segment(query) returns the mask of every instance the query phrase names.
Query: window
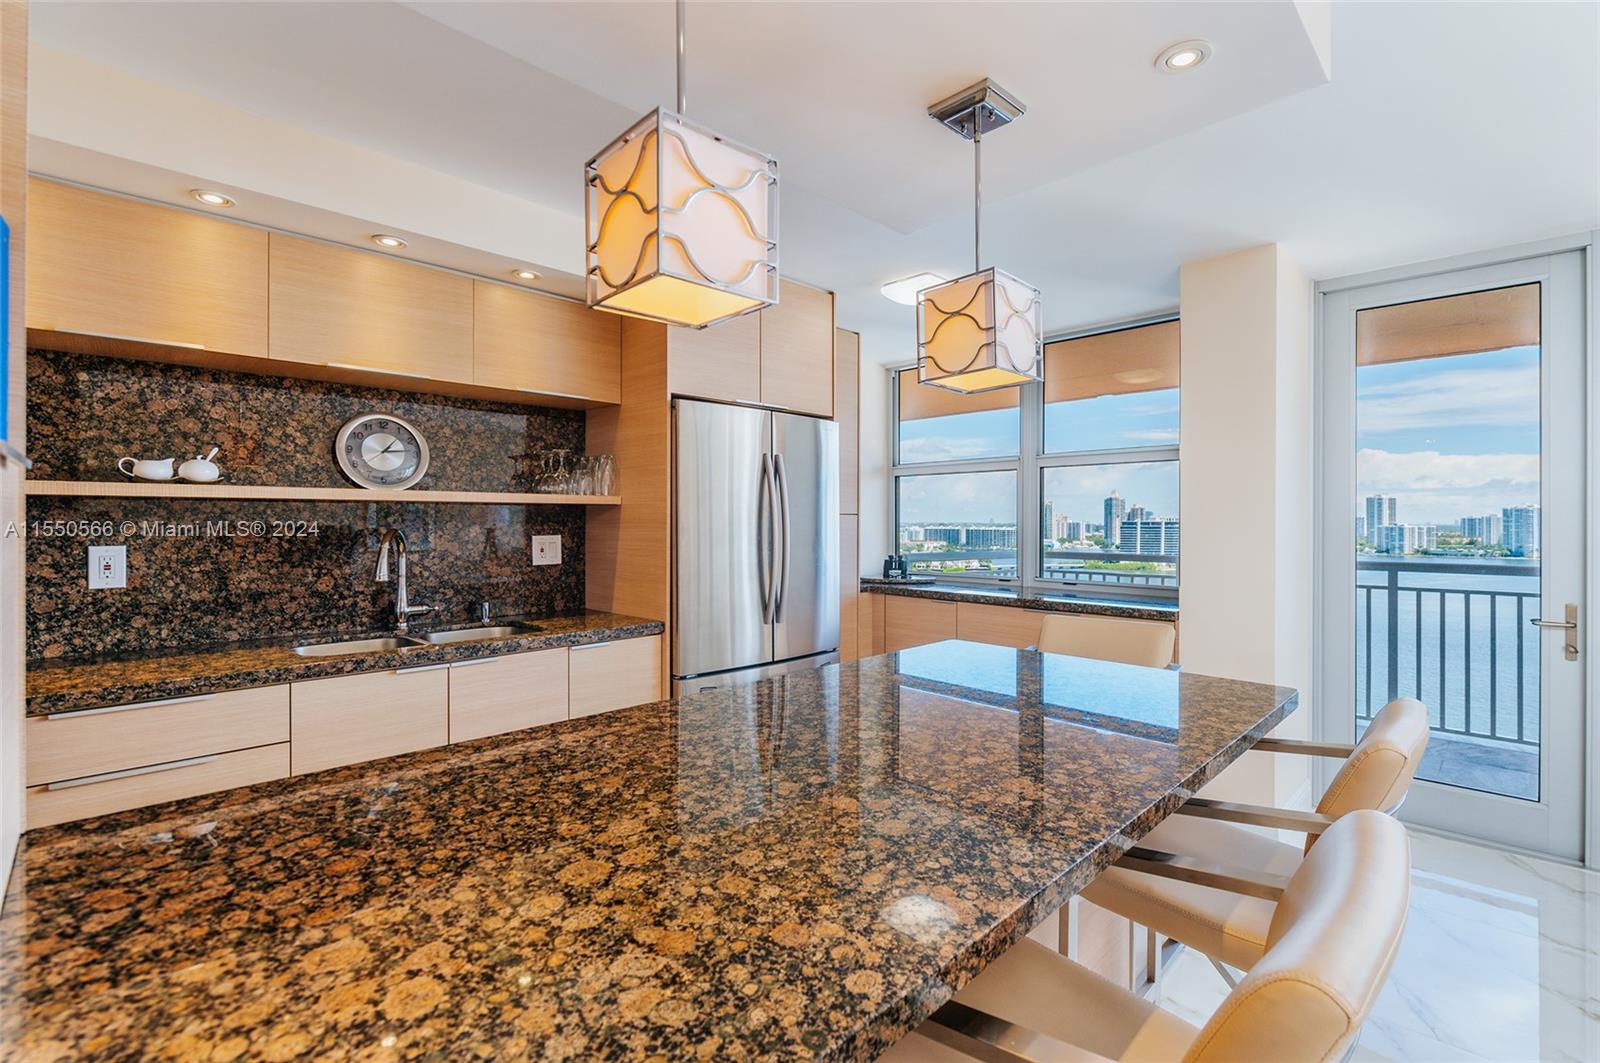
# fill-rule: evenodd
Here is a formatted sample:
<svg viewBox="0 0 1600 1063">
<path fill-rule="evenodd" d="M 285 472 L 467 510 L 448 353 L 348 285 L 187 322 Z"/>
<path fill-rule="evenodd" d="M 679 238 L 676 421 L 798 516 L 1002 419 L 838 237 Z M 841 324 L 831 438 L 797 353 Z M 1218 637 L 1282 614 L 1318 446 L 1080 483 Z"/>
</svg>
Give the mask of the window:
<svg viewBox="0 0 1600 1063">
<path fill-rule="evenodd" d="M 915 368 L 898 370 L 893 395 L 896 432 L 893 501 L 897 552 L 906 557 L 911 572 L 951 579 L 1036 582 L 1094 592 L 1173 597 L 1178 587 L 1178 324 L 1172 320 L 1056 341 L 1045 346 L 1045 383 L 966 396 L 919 384 Z"/>
</svg>

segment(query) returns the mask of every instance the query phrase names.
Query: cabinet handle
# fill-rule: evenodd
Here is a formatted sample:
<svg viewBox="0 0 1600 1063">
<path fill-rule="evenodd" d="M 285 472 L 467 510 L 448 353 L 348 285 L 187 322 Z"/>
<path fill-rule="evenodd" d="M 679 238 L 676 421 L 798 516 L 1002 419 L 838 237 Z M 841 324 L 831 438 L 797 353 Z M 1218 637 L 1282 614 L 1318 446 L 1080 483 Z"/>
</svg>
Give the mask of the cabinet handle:
<svg viewBox="0 0 1600 1063">
<path fill-rule="evenodd" d="M 429 380 L 434 379 L 427 373 L 398 370 L 340 362 L 326 362 L 321 364 L 326 367 L 390 375 L 418 379 Z"/>
<path fill-rule="evenodd" d="M 57 713 L 44 716 L 43 719 L 51 721 L 73 719 L 110 714 L 167 705 L 206 701 L 214 698 L 217 694 L 207 693 L 198 695 L 184 696 L 75 711 Z"/>
<path fill-rule="evenodd" d="M 450 662 L 435 664 L 402 668 L 398 668 L 393 671 L 397 675 L 416 673 L 448 668 L 450 667 Z"/>
<path fill-rule="evenodd" d="M 45 790 L 50 791 L 62 790 L 110 781 L 210 763 L 218 759 L 219 754 L 213 754 L 141 767 L 121 770 L 55 782 L 46 785 Z"/>
<path fill-rule="evenodd" d="M 452 662 L 447 667 L 458 668 L 493 663 L 502 660 L 504 656 L 490 656 L 462 661 Z"/>
<path fill-rule="evenodd" d="M 516 391 L 537 395 L 578 400 L 591 400 L 591 396 L 580 394 L 547 390 L 521 386 L 515 386 Z"/>
<path fill-rule="evenodd" d="M 782 404 L 764 401 L 744 400 L 735 400 L 733 404 L 752 408 L 785 411 L 790 410 L 792 407 Z"/>
<path fill-rule="evenodd" d="M 206 350 L 204 344 L 166 339 L 79 330 L 67 330 L 75 335 L 119 341 L 141 343 L 198 350 Z"/>
</svg>

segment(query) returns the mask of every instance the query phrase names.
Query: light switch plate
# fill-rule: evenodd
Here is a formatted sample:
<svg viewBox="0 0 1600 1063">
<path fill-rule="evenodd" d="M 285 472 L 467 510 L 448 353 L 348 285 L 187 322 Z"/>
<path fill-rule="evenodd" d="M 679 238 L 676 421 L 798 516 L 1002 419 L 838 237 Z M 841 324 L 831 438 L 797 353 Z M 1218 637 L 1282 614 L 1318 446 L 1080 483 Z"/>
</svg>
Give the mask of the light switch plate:
<svg viewBox="0 0 1600 1063">
<path fill-rule="evenodd" d="M 88 586 L 92 589 L 117 589 L 126 587 L 126 548 L 123 544 L 109 546 L 88 546 Z"/>
<path fill-rule="evenodd" d="M 557 535 L 551 535 L 539 536 L 531 536 L 531 559 L 533 565 L 553 565 L 561 563 L 561 537 Z"/>
</svg>

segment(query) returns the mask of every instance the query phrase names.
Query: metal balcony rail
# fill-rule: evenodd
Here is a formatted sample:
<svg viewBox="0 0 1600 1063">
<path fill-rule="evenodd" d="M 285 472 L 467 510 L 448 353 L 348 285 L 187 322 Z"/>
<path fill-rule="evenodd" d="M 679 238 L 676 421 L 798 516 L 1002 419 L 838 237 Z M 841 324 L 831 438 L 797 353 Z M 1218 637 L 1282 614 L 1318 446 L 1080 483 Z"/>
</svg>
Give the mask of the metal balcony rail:
<svg viewBox="0 0 1600 1063">
<path fill-rule="evenodd" d="M 1528 746 L 1539 745 L 1538 694 L 1539 639 L 1527 620 L 1538 615 L 1540 567 L 1536 562 L 1390 558 L 1368 555 L 1357 559 L 1357 719 L 1368 720 L 1390 700 L 1401 695 L 1415 696 L 1429 706 L 1433 731 Z"/>
<path fill-rule="evenodd" d="M 1048 550 L 1043 553 L 1046 580 L 1055 580 L 1175 588 L 1178 584 L 1177 572 L 1136 572 L 1051 565 L 1051 561 L 1117 561 L 1149 562 L 1177 566 L 1177 555 L 1124 553 L 1116 551 L 1084 550 Z M 1017 551 L 1009 546 L 1004 548 L 939 550 L 904 554 L 915 573 L 922 566 L 971 561 L 988 561 L 1000 567 L 1014 570 L 1017 562 Z"/>
</svg>

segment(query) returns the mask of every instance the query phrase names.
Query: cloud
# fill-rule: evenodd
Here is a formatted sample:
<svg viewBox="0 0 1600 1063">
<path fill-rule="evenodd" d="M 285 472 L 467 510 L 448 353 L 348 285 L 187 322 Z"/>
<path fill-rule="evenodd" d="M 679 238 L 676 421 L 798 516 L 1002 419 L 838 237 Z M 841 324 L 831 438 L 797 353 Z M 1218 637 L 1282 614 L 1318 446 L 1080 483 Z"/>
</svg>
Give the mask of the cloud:
<svg viewBox="0 0 1600 1063">
<path fill-rule="evenodd" d="M 1167 429 L 1128 430 L 1122 433 L 1123 438 L 1130 441 L 1153 444 L 1175 443 L 1179 442 L 1179 431 L 1175 428 Z"/>
<path fill-rule="evenodd" d="M 901 461 L 920 462 L 949 461 L 974 458 L 996 456 L 994 440 L 977 437 L 929 436 L 918 438 L 901 438 Z"/>
<path fill-rule="evenodd" d="M 1540 455 L 1511 453 L 1480 455 L 1443 454 L 1436 451 L 1398 452 L 1363 447 L 1357 454 L 1358 495 L 1383 494 L 1396 495 L 1401 522 L 1451 522 L 1463 516 L 1497 513 L 1504 507 L 1540 501 Z"/>
<path fill-rule="evenodd" d="M 1529 427 L 1538 423 L 1540 404 L 1540 380 L 1537 366 L 1522 368 L 1451 370 L 1388 383 L 1358 387 L 1358 422 L 1362 434 L 1427 428 L 1508 427 Z"/>
</svg>

